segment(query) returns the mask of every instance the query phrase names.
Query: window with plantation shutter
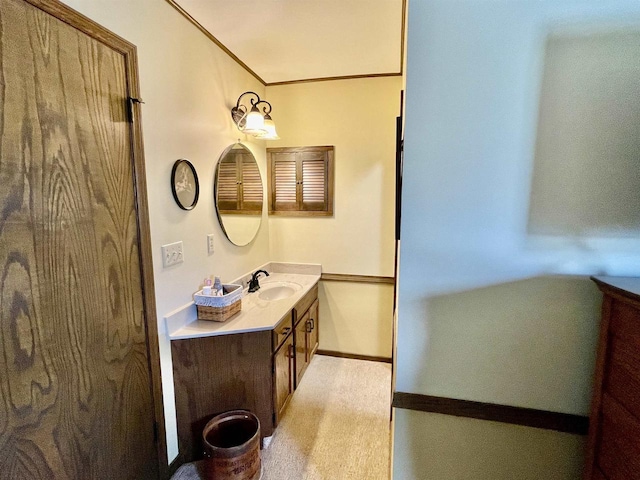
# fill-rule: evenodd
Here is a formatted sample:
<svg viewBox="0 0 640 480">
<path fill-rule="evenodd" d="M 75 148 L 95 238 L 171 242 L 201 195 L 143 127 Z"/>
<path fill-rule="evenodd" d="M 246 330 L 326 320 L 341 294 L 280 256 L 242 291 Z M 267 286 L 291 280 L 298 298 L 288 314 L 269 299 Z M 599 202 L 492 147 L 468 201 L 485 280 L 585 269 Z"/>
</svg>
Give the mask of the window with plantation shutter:
<svg viewBox="0 0 640 480">
<path fill-rule="evenodd" d="M 299 147 L 267 148 L 268 167 L 269 211 L 270 215 L 315 216 L 333 216 L 333 172 L 334 146 L 320 146 L 318 147 Z"/>
<path fill-rule="evenodd" d="M 242 150 L 229 152 L 218 164 L 216 188 L 216 200 L 220 213 L 226 214 L 260 215 L 262 211 L 263 188 L 259 169 L 252 155 Z"/>
</svg>

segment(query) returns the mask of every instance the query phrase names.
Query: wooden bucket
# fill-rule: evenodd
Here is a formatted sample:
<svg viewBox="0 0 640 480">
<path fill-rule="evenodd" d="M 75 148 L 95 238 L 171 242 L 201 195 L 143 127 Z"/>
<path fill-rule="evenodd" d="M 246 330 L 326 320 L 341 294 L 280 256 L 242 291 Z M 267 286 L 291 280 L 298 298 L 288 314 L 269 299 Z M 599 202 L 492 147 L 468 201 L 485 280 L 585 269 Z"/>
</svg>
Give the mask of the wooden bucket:
<svg viewBox="0 0 640 480">
<path fill-rule="evenodd" d="M 243 410 L 235 410 L 218 415 L 209 421 L 203 430 L 203 438 L 205 453 L 208 457 L 206 472 L 206 478 L 210 480 L 258 480 L 261 475 L 260 444 L 260 421 L 253 413 Z"/>
</svg>

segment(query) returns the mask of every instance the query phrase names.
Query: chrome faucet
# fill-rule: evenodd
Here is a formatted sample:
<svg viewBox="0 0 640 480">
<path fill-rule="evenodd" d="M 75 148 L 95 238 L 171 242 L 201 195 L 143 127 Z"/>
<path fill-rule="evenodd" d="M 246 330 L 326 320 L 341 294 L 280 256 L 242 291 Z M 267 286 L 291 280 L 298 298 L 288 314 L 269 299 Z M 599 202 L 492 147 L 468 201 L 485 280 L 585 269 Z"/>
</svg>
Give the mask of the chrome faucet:
<svg viewBox="0 0 640 480">
<path fill-rule="evenodd" d="M 263 272 L 266 276 L 270 276 L 268 272 L 264 270 L 259 270 L 254 273 L 253 274 L 251 279 L 249 283 L 249 287 L 248 292 L 251 293 L 256 291 L 260 289 L 259 281 L 258 280 L 258 275 Z"/>
</svg>

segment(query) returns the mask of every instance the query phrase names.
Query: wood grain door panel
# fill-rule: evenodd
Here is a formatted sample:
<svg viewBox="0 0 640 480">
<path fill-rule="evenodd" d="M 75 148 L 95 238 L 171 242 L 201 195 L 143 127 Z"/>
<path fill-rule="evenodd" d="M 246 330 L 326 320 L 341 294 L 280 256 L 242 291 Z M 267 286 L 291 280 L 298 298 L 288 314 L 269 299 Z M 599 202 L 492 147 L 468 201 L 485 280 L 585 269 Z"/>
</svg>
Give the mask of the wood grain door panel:
<svg viewBox="0 0 640 480">
<path fill-rule="evenodd" d="M 154 412 L 143 294 L 130 125 L 128 120 L 126 64 L 122 54 L 22 0 L 0 0 L 0 56 L 2 116 L 0 123 L 0 277 L 0 369 L 0 479 L 158 478 L 158 459 L 154 429 Z"/>
</svg>

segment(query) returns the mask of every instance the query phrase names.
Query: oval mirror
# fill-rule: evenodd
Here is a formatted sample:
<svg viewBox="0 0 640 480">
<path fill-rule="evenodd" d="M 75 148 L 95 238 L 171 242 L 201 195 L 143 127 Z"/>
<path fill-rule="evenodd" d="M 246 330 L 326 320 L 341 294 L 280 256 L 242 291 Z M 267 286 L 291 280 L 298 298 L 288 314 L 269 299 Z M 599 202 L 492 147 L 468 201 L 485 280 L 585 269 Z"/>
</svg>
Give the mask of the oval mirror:
<svg viewBox="0 0 640 480">
<path fill-rule="evenodd" d="M 228 239 L 236 246 L 244 246 L 250 243 L 255 237 L 261 224 L 263 204 L 263 185 L 259 169 L 255 158 L 249 149 L 240 143 L 236 143 L 227 148 L 220 157 L 217 165 L 214 184 L 214 195 L 217 214 L 221 226 Z"/>
</svg>

